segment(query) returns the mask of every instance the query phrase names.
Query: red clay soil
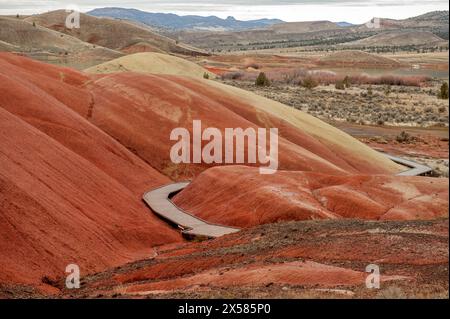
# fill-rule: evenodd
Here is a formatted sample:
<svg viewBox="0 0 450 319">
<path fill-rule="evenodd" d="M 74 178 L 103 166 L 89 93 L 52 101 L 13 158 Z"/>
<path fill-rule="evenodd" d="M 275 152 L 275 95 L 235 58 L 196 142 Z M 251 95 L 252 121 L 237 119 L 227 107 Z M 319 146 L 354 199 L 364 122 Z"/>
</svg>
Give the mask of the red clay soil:
<svg viewBox="0 0 450 319">
<path fill-rule="evenodd" d="M 448 180 L 422 177 L 406 177 L 375 175 L 332 176 L 313 172 L 280 171 L 273 175 L 263 176 L 254 168 L 234 166 L 209 169 L 196 178 L 189 186 L 174 198 L 174 202 L 185 210 L 211 222 L 241 227 L 247 227 L 280 221 L 318 219 L 353 218 L 381 220 L 433 219 L 439 217 L 448 216 Z"/>
<path fill-rule="evenodd" d="M 448 295 L 448 220 L 393 222 L 376 222 L 349 220 L 328 220 L 269 224 L 201 243 L 187 243 L 176 247 L 172 246 L 158 248 L 152 258 L 127 265 L 85 278 L 83 288 L 76 292 L 76 297 L 179 297 L 183 298 L 214 297 L 226 298 L 255 297 L 324 297 L 324 289 L 335 289 L 327 297 L 353 296 L 358 297 L 383 297 L 392 298 L 392 287 L 400 290 L 401 295 L 413 297 L 432 297 Z M 364 285 L 368 274 L 364 271 L 369 264 L 376 264 L 380 267 L 381 289 L 370 290 Z M 74 291 L 65 291 L 62 295 L 71 294 Z"/>
<path fill-rule="evenodd" d="M 349 172 L 393 173 L 377 161 L 365 162 L 358 153 L 350 154 L 336 146 L 330 145 L 276 117 L 271 115 L 230 96 L 225 92 L 188 78 L 172 76 L 146 75 L 131 73 L 122 73 L 98 77 L 87 85 L 95 98 L 95 110 L 90 121 L 130 149 L 165 175 L 177 180 L 192 178 L 213 165 L 204 164 L 172 165 L 169 156 L 171 146 L 175 143 L 168 139 L 173 128 L 186 127 L 192 134 L 192 120 L 197 119 L 202 121 L 203 128 L 210 127 L 218 128 L 223 132 L 225 128 L 235 128 L 278 127 L 280 132 L 279 151 L 279 169 L 286 170 L 317 171 L 333 174 L 345 174 Z"/>
<path fill-rule="evenodd" d="M 0 88 L 0 106 L 7 110 L 48 135 L 79 155 L 83 157 L 128 188 L 139 198 L 150 188 L 162 185 L 171 181 L 159 173 L 115 140 L 89 122 L 86 118 L 92 116 L 95 101 L 83 86 L 90 79 L 86 76 L 70 69 L 64 69 L 39 63 L 9 55 L 0 55 L 0 79 L 2 84 Z M 80 112 L 87 110 L 84 118 L 72 110 Z"/>
<path fill-rule="evenodd" d="M 223 132 L 225 128 L 278 127 L 280 132 L 279 153 L 279 168 L 283 170 L 316 171 L 332 174 L 342 174 L 363 172 L 372 173 L 392 173 L 392 167 L 388 168 L 375 161 L 366 161 L 356 152 L 352 153 L 317 138 L 289 124 L 281 119 L 247 104 L 219 89 L 184 77 L 123 73 L 89 77 L 83 74 L 67 69 L 50 66 L 27 59 L 8 54 L 1 54 L 2 63 L 7 65 L 4 72 L 10 83 L 5 89 L 12 90 L 18 81 L 22 86 L 14 97 L 5 97 L 12 100 L 8 104 L 10 110 L 26 96 L 25 91 L 40 89 L 46 92 L 50 99 L 55 99 L 64 104 L 105 132 L 161 173 L 173 179 L 192 178 L 213 165 L 201 164 L 173 165 L 169 156 L 171 147 L 174 143 L 169 138 L 171 130 L 178 127 L 192 128 L 192 119 L 202 120 L 203 127 L 217 127 Z M 26 115 L 27 109 L 21 114 Z"/>
<path fill-rule="evenodd" d="M 151 187 L 167 183 L 167 179 L 113 139 L 68 107 L 66 103 L 71 103 L 72 107 L 81 109 L 90 103 L 90 96 L 80 87 L 88 79 L 81 74 L 67 69 L 53 67 L 12 55 L 0 54 L 0 270 L 0 282 L 7 282 L 30 284 L 46 289 L 50 287 L 44 283 L 64 275 L 66 264 L 75 263 L 79 265 L 83 274 L 93 272 L 149 256 L 152 246 L 182 241 L 179 234 L 150 213 L 139 199 L 143 191 Z"/>
<path fill-rule="evenodd" d="M 198 177 L 189 187 L 175 198 L 177 204 L 199 216 L 217 223 L 246 227 L 284 220 L 351 218 L 384 219 L 427 219 L 447 215 L 448 187 L 446 180 L 388 176 L 363 176 L 359 174 L 394 174 L 392 165 L 364 160 L 364 156 L 348 148 L 334 146 L 332 138 L 321 140 L 269 113 L 203 81 L 180 77 L 129 73 L 91 76 L 69 69 L 49 65 L 11 54 L 0 53 L 0 270 L 0 283 L 22 283 L 53 291 L 48 284 L 63 276 L 66 264 L 77 263 L 84 274 L 96 272 L 132 261 L 153 256 L 157 245 L 181 243 L 182 239 L 179 233 L 150 213 L 140 199 L 145 191 L 174 180 Z M 202 120 L 203 127 L 236 128 L 278 127 L 280 131 L 279 174 L 261 176 L 256 168 L 238 166 L 207 169 L 212 165 L 198 164 L 174 165 L 169 158 L 172 141 L 168 140 L 172 129 L 179 127 L 191 128 L 193 119 Z M 318 278 L 313 273 L 319 265 L 303 263 L 298 278 Z M 237 236 L 225 241 L 215 241 L 211 245 L 221 245 L 220 249 L 239 244 L 241 239 Z M 217 259 L 193 265 L 208 272 L 208 266 L 217 267 Z M 181 251 L 174 248 L 173 254 L 191 254 L 193 246 Z M 279 280 L 289 280 L 289 265 L 279 270 L 287 275 Z M 166 268 L 176 274 L 180 273 L 175 266 Z M 251 267 L 244 270 L 244 276 L 253 272 Z M 230 274 L 229 283 L 237 278 Z M 332 268 L 330 273 L 343 271 Z"/>
<path fill-rule="evenodd" d="M 276 283 L 280 285 L 289 285 L 324 286 L 331 288 L 338 286 L 364 284 L 367 274 L 363 272 L 311 262 L 300 262 L 299 261 L 272 265 L 257 264 L 227 271 L 220 269 L 205 272 L 185 278 L 181 278 L 169 281 L 157 282 L 132 286 L 123 291 L 130 294 L 169 290 L 178 290 L 188 287 L 199 287 L 208 285 L 211 288 L 226 288 L 236 286 L 266 286 L 272 283 Z M 384 276 L 381 281 L 406 279 L 406 277 L 396 276 Z"/>
<path fill-rule="evenodd" d="M 361 138 L 360 140 L 375 149 L 381 150 L 393 155 L 420 156 L 442 159 L 449 159 L 449 144 L 448 137 L 442 137 L 430 135 L 416 135 L 414 140 L 407 142 L 397 142 L 394 137 L 393 139 L 386 138 L 386 140 L 380 143 L 377 139 L 365 138 L 366 139 Z"/>
</svg>

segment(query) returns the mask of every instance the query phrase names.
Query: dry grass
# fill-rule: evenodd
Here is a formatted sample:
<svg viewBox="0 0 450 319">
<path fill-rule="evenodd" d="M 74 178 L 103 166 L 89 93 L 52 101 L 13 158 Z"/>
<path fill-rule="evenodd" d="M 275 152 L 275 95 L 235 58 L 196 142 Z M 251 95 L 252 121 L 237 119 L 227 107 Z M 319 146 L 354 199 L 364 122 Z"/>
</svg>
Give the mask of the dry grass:
<svg viewBox="0 0 450 319">
<path fill-rule="evenodd" d="M 312 90 L 297 86 L 276 83 L 270 87 L 256 87 L 253 82 L 235 81 L 226 81 L 226 83 L 251 91 L 308 113 L 327 122 L 345 122 L 370 125 L 382 125 L 414 127 L 448 126 L 448 100 L 437 99 L 437 93 L 439 89 L 440 83 L 432 83 L 431 87 L 422 88 L 418 87 L 402 86 L 376 85 L 371 86 L 365 85 L 352 84 L 350 88 L 336 89 L 334 85 L 322 85 Z"/>
</svg>

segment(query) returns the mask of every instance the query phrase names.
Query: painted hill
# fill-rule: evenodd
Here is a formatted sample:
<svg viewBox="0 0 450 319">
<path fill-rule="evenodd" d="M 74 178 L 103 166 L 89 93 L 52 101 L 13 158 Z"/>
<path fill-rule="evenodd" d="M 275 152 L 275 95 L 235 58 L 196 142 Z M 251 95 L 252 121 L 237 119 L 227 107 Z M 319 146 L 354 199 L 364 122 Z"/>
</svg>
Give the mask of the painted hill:
<svg viewBox="0 0 450 319">
<path fill-rule="evenodd" d="M 302 112 L 243 90 L 207 80 L 183 76 L 125 72 L 92 75 L 46 64 L 9 53 L 0 53 L 0 60 L 0 211 L 0 244 L 0 282 L 30 285 L 48 292 L 55 291 L 49 283 L 62 278 L 66 264 L 75 262 L 80 265 L 83 273 L 92 273 L 154 255 L 153 246 L 182 242 L 181 235 L 149 212 L 140 199 L 145 191 L 174 180 L 194 179 L 193 183 L 175 199 L 179 205 L 210 220 L 248 227 L 278 220 L 292 220 L 322 218 L 417 219 L 433 218 L 447 214 L 448 186 L 445 180 L 394 177 L 402 168 L 338 129 Z M 193 119 L 202 120 L 202 127 L 216 127 L 223 133 L 225 128 L 236 127 L 248 128 L 279 127 L 279 173 L 263 178 L 255 167 L 240 166 L 216 167 L 223 164 L 173 164 L 170 159 L 170 133 L 174 128 L 185 127 L 192 133 Z"/>
<path fill-rule="evenodd" d="M 276 223 L 243 230 L 237 233 L 219 238 L 211 242 L 189 243 L 160 250 L 158 258 L 145 262 L 137 262 L 118 269 L 109 270 L 98 275 L 88 276 L 89 285 L 83 285 L 80 289 L 64 291 L 64 297 L 95 298 L 100 293 L 107 298 L 113 298 L 119 294 L 123 298 L 163 297 L 168 298 L 225 298 L 231 294 L 236 298 L 362 298 L 390 298 L 394 295 L 406 298 L 446 298 L 448 278 L 448 220 L 440 219 L 431 221 L 406 221 L 396 222 L 388 221 L 328 220 Z M 381 289 L 364 289 L 367 276 L 363 266 L 371 264 L 375 259 L 382 270 L 389 268 L 389 272 L 381 272 Z"/>
<path fill-rule="evenodd" d="M 178 76 L 130 73 L 124 72 L 96 78 L 87 85 L 96 102 L 92 122 L 127 147 L 132 149 L 155 168 L 174 179 L 192 178 L 213 164 L 198 164 L 176 165 L 171 163 L 169 156 L 171 145 L 169 138 L 171 130 L 182 126 L 192 131 L 192 119 L 201 120 L 204 127 L 216 127 L 222 131 L 228 127 L 265 127 L 269 125 L 280 128 L 281 137 L 279 143 L 280 169 L 317 170 L 341 175 L 346 172 L 369 171 L 373 173 L 389 173 L 398 171 L 399 167 L 348 135 L 311 116 L 246 91 L 233 88 L 211 81 Z M 81 114 L 86 114 L 87 110 L 82 110 Z"/>
<path fill-rule="evenodd" d="M 305 172 L 285 171 L 269 176 L 261 176 L 256 169 L 235 166 L 214 168 L 208 170 L 195 179 L 193 183 L 175 197 L 174 202 L 185 210 L 211 222 L 241 227 L 250 227 L 262 224 L 293 220 L 341 219 L 346 218 L 377 220 L 411 220 L 418 219 L 427 220 L 447 216 L 448 190 L 445 179 L 414 177 L 352 175 L 348 176 L 332 176 L 314 172 Z M 235 190 L 239 190 L 239 196 L 236 196 Z"/>
<path fill-rule="evenodd" d="M 160 28 L 173 29 L 222 30 L 237 30 L 264 27 L 265 26 L 284 22 L 282 20 L 274 19 L 264 19 L 244 21 L 237 20 L 233 17 L 229 17 L 226 19 L 222 19 L 215 16 L 206 17 L 193 15 L 181 16 L 175 14 L 157 13 L 146 12 L 135 9 L 129 9 L 113 7 L 114 8 L 98 8 L 88 12 L 87 14 L 98 17 L 108 17 L 118 19 L 123 19 L 135 21 Z"/>
<path fill-rule="evenodd" d="M 53 280 L 63 275 L 67 264 L 76 262 L 84 273 L 90 273 L 148 256 L 152 246 L 180 241 L 180 235 L 151 214 L 139 199 L 145 189 L 167 183 L 167 179 L 88 121 L 89 114 L 79 115 L 66 105 L 80 109 L 93 103 L 89 94 L 80 88 L 88 78 L 80 73 L 67 69 L 54 67 L 10 54 L 0 53 L 0 60 L 0 189 L 0 216 L 1 222 L 0 263 L 0 282 L 30 284 L 41 287 L 45 290 L 51 289 L 46 278 Z"/>
<path fill-rule="evenodd" d="M 99 18 L 83 14 L 80 17 L 80 24 L 82 27 L 78 29 L 67 29 L 65 26 L 65 21 L 67 14 L 63 9 L 26 18 L 25 21 L 32 23 L 33 21 L 38 25 L 70 35 L 86 42 L 115 50 L 119 50 L 126 49 L 133 45 L 145 43 L 154 51 L 159 52 L 167 52 L 185 55 L 205 55 L 200 50 L 178 43 L 174 40 L 154 33 L 151 29 L 128 22 L 105 18 Z"/>
<path fill-rule="evenodd" d="M 200 78 L 204 76 L 205 72 L 211 78 L 215 78 L 215 75 L 193 62 L 180 58 L 166 54 L 145 52 L 128 55 L 87 69 L 84 71 L 88 73 L 103 74 L 130 71 L 134 72 L 160 74 L 167 74 L 189 76 Z"/>
</svg>

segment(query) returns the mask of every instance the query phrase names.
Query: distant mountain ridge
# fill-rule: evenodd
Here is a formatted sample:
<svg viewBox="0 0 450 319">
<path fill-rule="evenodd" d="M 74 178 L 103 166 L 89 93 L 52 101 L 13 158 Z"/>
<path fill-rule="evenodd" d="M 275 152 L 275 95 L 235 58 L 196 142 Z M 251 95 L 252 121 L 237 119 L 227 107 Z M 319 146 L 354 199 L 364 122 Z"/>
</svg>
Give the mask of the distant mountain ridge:
<svg viewBox="0 0 450 319">
<path fill-rule="evenodd" d="M 228 18 L 224 19 L 214 16 L 207 17 L 191 15 L 184 16 L 168 13 L 155 13 L 147 12 L 135 9 L 131 9 L 112 7 L 107 8 L 99 8 L 90 11 L 86 14 L 97 17 L 107 17 L 119 19 L 124 19 L 136 21 L 151 26 L 178 30 L 185 29 L 216 30 L 230 31 L 250 29 L 263 27 L 285 22 L 278 19 L 264 19 L 245 21 L 241 21 L 229 16 Z"/>
<path fill-rule="evenodd" d="M 354 24 L 344 21 L 340 21 L 342 22 L 335 22 L 338 26 L 343 27 L 349 27 L 354 26 Z"/>
</svg>

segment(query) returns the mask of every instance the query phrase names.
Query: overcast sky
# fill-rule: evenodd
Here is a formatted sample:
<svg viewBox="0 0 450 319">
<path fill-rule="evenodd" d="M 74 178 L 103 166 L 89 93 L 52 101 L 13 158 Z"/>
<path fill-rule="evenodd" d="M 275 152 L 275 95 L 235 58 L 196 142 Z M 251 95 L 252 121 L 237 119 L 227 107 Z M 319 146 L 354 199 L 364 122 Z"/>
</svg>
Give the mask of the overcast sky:
<svg viewBox="0 0 450 319">
<path fill-rule="evenodd" d="M 0 14 L 26 14 L 39 13 L 64 8 L 68 5 L 72 4 L 76 5 L 84 12 L 95 8 L 112 6 L 138 9 L 151 12 L 175 13 L 181 15 L 188 15 L 192 14 L 205 16 L 214 15 L 224 18 L 228 16 L 233 16 L 238 19 L 245 20 L 264 18 L 277 18 L 287 21 L 306 21 L 315 20 L 346 21 L 354 23 L 363 23 L 374 17 L 392 18 L 399 19 L 413 16 L 436 10 L 448 10 L 448 1 L 434 0 L 317 0 L 226 0 L 222 1 L 204 0 L 157 0 L 153 1 L 143 0 L 126 1 L 114 0 L 89 1 L 79 0 L 56 0 L 52 1 L 38 0 L 0 0 Z"/>
</svg>

